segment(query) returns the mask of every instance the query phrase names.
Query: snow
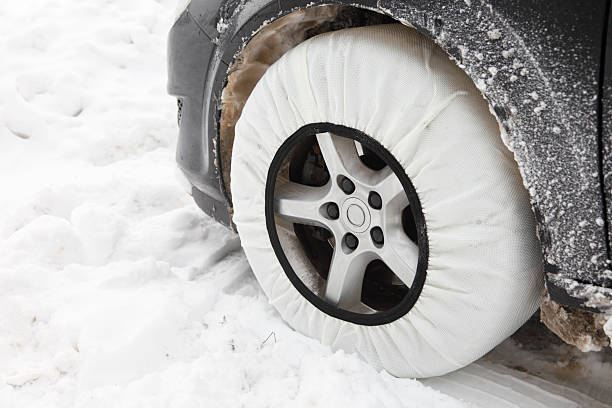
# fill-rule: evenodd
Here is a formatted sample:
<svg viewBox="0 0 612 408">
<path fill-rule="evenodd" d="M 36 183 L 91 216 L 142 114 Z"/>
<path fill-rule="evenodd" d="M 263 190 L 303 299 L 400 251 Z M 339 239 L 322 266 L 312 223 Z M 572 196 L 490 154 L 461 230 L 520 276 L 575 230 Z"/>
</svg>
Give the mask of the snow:
<svg viewBox="0 0 612 408">
<path fill-rule="evenodd" d="M 498 29 L 494 29 L 487 31 L 488 38 L 491 40 L 499 40 L 501 37 L 501 31 Z"/>
<path fill-rule="evenodd" d="M 230 25 L 226 22 L 225 22 L 223 18 L 219 18 L 218 22 L 217 23 L 216 28 L 219 33 L 222 33 L 226 31 L 229 26 Z"/>
<path fill-rule="evenodd" d="M 356 356 L 336 352 L 289 329 L 271 307 L 253 277 L 236 237 L 196 208 L 175 165 L 176 105 L 165 93 L 165 40 L 176 7 L 173 0 L 91 0 L 35 0 L 27 2 L 3 2 L 0 6 L 0 41 L 5 57 L 0 67 L 0 182 L 2 186 L 0 222 L 0 406 L 5 407 L 144 407 L 385 406 L 459 407 L 465 404 L 413 380 L 395 378 L 372 369 Z"/>
</svg>

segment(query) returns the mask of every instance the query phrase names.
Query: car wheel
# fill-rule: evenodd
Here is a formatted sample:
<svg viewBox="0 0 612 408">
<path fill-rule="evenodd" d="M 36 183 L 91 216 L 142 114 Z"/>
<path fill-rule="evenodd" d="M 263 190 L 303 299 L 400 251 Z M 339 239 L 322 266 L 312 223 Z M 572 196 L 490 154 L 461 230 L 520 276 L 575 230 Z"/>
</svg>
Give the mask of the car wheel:
<svg viewBox="0 0 612 408">
<path fill-rule="evenodd" d="M 232 157 L 231 180 L 235 222 L 247 257 L 260 284 L 284 320 L 299 331 L 335 348 L 358 354 L 375 366 L 397 376 L 420 377 L 440 375 L 475 361 L 521 326 L 537 309 L 542 288 L 541 254 L 529 201 L 513 156 L 503 144 L 498 124 L 476 86 L 442 50 L 415 30 L 399 25 L 383 25 L 342 30 L 317 36 L 293 48 L 266 71 L 247 101 L 237 125 Z"/>
</svg>

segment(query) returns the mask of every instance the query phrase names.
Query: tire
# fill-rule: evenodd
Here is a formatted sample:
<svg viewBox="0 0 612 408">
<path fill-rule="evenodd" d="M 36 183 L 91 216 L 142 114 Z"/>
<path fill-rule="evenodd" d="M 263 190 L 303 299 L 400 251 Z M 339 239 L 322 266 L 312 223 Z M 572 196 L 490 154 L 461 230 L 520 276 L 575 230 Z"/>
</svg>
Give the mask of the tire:
<svg viewBox="0 0 612 408">
<path fill-rule="evenodd" d="M 317 36 L 295 47 L 269 68 L 247 101 L 236 129 L 231 170 L 234 219 L 247 257 L 263 289 L 284 320 L 299 332 L 339 349 L 361 356 L 375 367 L 400 377 L 426 377 L 444 374 L 474 362 L 518 329 L 537 310 L 543 283 L 541 253 L 529 200 L 513 156 L 502 142 L 499 126 L 475 85 L 444 52 L 417 31 L 400 25 L 385 25 L 342 30 Z M 381 186 L 382 207 L 369 196 L 382 184 L 383 176 L 397 187 L 392 195 Z M 377 238 L 374 227 L 383 229 Z M 316 180 L 312 174 L 326 173 Z"/>
</svg>

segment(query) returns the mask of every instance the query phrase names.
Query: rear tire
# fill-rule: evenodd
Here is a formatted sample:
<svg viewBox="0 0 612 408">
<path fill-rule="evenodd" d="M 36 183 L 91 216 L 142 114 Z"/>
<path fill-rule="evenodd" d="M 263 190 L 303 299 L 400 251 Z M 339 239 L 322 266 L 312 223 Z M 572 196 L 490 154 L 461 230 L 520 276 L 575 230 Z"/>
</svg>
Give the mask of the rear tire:
<svg viewBox="0 0 612 408">
<path fill-rule="evenodd" d="M 414 30 L 397 24 L 343 30 L 318 36 L 292 49 L 267 70 L 248 100 L 236 128 L 231 170 L 234 217 L 246 255 L 260 284 L 285 321 L 299 331 L 337 349 L 355 352 L 375 366 L 397 376 L 422 377 L 440 375 L 471 363 L 518 329 L 537 309 L 543 282 L 540 250 L 528 197 L 513 157 L 501 140 L 499 126 L 475 85 L 438 46 Z M 376 184 L 394 178 L 393 197 Z"/>
</svg>

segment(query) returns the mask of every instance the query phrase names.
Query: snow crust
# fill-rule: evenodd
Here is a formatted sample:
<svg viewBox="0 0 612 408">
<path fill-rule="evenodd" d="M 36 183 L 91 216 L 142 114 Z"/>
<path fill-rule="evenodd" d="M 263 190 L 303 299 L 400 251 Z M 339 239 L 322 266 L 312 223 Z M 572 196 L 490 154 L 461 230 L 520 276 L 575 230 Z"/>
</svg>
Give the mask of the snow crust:
<svg viewBox="0 0 612 408">
<path fill-rule="evenodd" d="M 91 0 L 37 0 L 0 3 L 0 41 L 5 57 L 0 65 L 0 228 L 0 407 L 208 407 L 348 406 L 357 407 L 457 407 L 466 405 L 412 380 L 400 380 L 376 371 L 354 356 L 336 352 L 290 330 L 271 307 L 253 277 L 235 236 L 199 211 L 186 193 L 174 161 L 176 127 L 175 102 L 165 94 L 165 37 L 173 20 L 174 0 Z"/>
</svg>

